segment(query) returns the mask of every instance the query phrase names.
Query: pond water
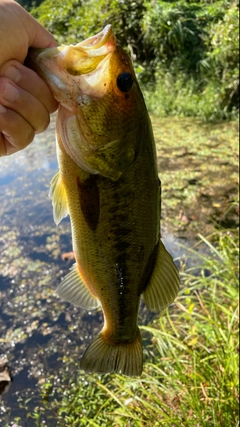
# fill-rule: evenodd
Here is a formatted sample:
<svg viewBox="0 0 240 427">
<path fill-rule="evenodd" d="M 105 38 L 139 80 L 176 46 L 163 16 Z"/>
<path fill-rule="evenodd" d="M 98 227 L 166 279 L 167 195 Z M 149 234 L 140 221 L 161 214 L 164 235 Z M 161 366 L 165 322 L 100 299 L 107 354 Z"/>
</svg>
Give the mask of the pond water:
<svg viewBox="0 0 240 427">
<path fill-rule="evenodd" d="M 60 381 L 60 373 L 66 357 L 70 355 L 77 360 L 100 329 L 103 321 L 101 311 L 88 313 L 59 299 L 54 290 L 71 265 L 71 261 L 65 262 L 61 257 L 62 253 L 71 251 L 71 237 L 69 219 L 65 218 L 57 228 L 53 221 L 51 201 L 48 197 L 49 182 L 57 169 L 55 150 L 54 119 L 44 135 L 38 135 L 33 143 L 25 150 L 7 158 L 2 158 L 0 164 L 0 248 L 1 252 L 0 265 L 0 355 L 7 356 L 13 377 L 13 383 L 0 402 L 0 425 L 11 424 L 16 416 L 25 421 L 21 421 L 21 427 L 31 425 L 31 421 L 27 420 L 23 402 L 27 397 L 32 399 L 31 408 L 38 403 L 39 396 L 36 386 L 44 382 L 52 374 Z M 179 256 L 182 252 L 175 237 L 165 232 L 163 238 L 168 249 L 174 257 Z M 140 312 L 140 324 L 148 322 L 154 316 L 142 306 Z"/>
</svg>

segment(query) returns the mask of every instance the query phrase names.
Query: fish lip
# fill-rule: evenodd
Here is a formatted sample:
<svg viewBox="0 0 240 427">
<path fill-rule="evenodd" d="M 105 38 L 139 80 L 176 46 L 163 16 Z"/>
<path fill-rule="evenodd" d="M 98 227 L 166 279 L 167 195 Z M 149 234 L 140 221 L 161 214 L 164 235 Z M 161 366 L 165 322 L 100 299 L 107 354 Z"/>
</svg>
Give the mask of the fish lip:
<svg viewBox="0 0 240 427">
<path fill-rule="evenodd" d="M 89 57 L 93 57 L 104 56 L 116 49 L 117 42 L 112 29 L 112 27 L 109 23 L 104 29 L 97 34 L 86 39 L 76 44 L 67 45 L 63 45 L 53 48 L 39 50 L 39 55 L 38 60 L 45 59 L 52 59 L 60 56 L 65 55 L 69 48 L 73 47 L 78 50 L 78 55 L 81 56 L 81 52 L 85 52 Z"/>
<path fill-rule="evenodd" d="M 115 47 L 116 45 L 116 40 L 114 35 L 113 32 L 111 24 L 109 24 L 104 27 L 104 29 L 95 35 L 90 37 L 82 42 L 78 43 L 78 46 L 83 46 L 86 50 L 90 50 L 94 49 L 95 50 L 105 45 L 111 47 Z"/>
<path fill-rule="evenodd" d="M 117 45 L 117 44 L 112 28 L 112 27 L 109 23 L 104 29 L 97 34 L 93 36 L 74 45 L 66 46 L 64 45 L 57 48 L 59 54 L 66 55 L 69 49 L 74 48 L 78 53 L 79 58 L 83 57 L 84 59 L 87 56 L 92 59 L 99 57 L 100 58 L 114 51 Z"/>
<path fill-rule="evenodd" d="M 42 61 L 47 60 L 51 60 L 57 58 L 61 58 L 67 52 L 69 48 L 73 47 L 79 49 L 78 53 L 81 57 L 81 47 L 86 52 L 89 57 L 93 57 L 104 56 L 108 53 L 112 52 L 116 47 L 117 43 L 113 32 L 111 24 L 107 24 L 104 29 L 97 34 L 86 39 L 76 44 L 72 45 L 63 45 L 56 47 L 44 49 L 34 49 L 36 48 L 29 49 L 28 61 L 36 70 L 36 62 L 39 66 Z"/>
</svg>

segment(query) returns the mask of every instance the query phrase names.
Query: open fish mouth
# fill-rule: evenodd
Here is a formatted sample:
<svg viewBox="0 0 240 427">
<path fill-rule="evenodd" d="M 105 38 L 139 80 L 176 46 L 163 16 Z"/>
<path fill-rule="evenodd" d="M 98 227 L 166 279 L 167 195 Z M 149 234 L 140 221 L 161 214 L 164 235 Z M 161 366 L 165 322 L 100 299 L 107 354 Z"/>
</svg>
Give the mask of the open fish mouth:
<svg viewBox="0 0 240 427">
<path fill-rule="evenodd" d="M 95 70 L 100 63 L 107 55 L 115 50 L 116 44 L 116 40 L 113 33 L 111 25 L 107 25 L 101 32 L 96 35 L 89 38 L 77 44 L 78 45 L 62 46 L 57 48 L 59 57 L 58 61 L 61 66 L 66 69 L 69 74 L 77 76 L 78 75 L 88 74 Z"/>
<path fill-rule="evenodd" d="M 109 62 L 112 54 L 116 48 L 116 40 L 111 25 L 107 25 L 101 32 L 75 45 L 62 45 L 55 48 L 37 49 L 32 49 L 29 53 L 27 60 L 27 64 L 36 71 L 37 71 L 50 87 L 56 99 L 64 106 L 71 111 L 74 108 L 73 101 L 83 94 L 92 96 L 101 97 L 106 93 L 109 79 Z M 102 83 L 104 79 L 104 86 Z"/>
</svg>

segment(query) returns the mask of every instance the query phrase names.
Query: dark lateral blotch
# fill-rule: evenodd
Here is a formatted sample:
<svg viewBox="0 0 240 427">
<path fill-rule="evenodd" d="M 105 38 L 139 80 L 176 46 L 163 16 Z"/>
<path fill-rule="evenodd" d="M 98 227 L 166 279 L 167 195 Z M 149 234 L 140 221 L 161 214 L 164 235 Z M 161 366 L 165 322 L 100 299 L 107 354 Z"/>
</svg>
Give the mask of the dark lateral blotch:
<svg viewBox="0 0 240 427">
<path fill-rule="evenodd" d="M 86 222 L 88 226 L 92 231 L 96 231 L 99 222 L 100 210 L 100 202 L 99 189 L 97 183 L 97 176 L 91 175 L 87 180 L 81 181 L 78 177 L 77 181 L 79 193 L 80 207 Z"/>
</svg>

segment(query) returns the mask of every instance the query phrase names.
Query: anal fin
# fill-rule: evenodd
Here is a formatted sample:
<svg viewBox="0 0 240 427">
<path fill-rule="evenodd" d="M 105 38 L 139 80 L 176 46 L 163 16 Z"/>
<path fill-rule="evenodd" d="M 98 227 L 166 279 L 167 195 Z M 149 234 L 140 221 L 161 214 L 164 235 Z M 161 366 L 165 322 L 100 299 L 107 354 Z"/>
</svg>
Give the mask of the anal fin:
<svg viewBox="0 0 240 427">
<path fill-rule="evenodd" d="M 97 308 L 100 304 L 99 300 L 94 297 L 89 290 L 82 280 L 77 267 L 77 264 L 74 264 L 71 269 L 70 273 L 66 276 L 58 286 L 56 290 L 57 294 L 63 299 L 72 303 L 75 305 L 79 306 L 84 309 L 89 310 L 93 310 Z"/>
<path fill-rule="evenodd" d="M 161 311 L 172 303 L 177 295 L 179 290 L 180 282 L 178 271 L 175 265 L 172 257 L 165 248 L 161 240 L 160 239 L 159 243 L 157 255 L 154 268 L 148 284 L 143 294 L 144 301 L 147 307 L 151 311 Z"/>
</svg>

